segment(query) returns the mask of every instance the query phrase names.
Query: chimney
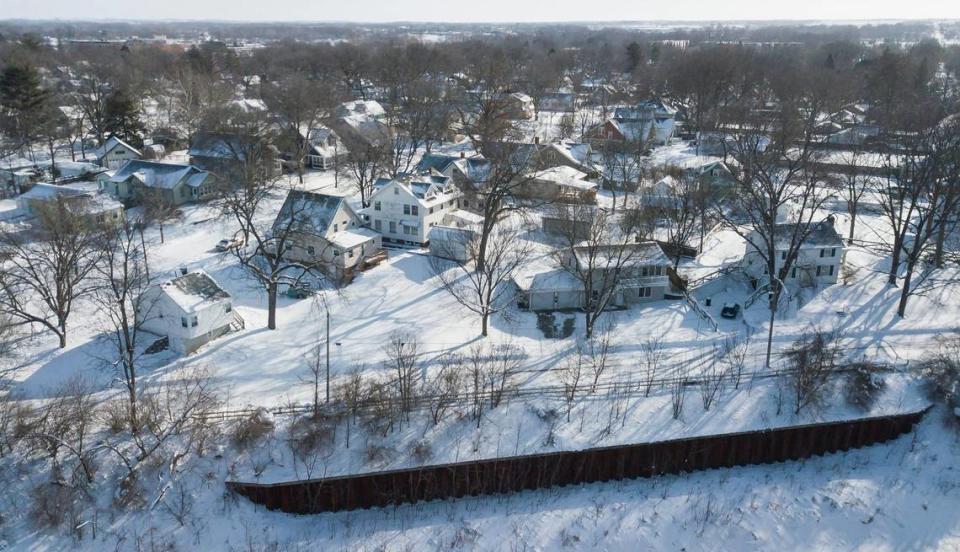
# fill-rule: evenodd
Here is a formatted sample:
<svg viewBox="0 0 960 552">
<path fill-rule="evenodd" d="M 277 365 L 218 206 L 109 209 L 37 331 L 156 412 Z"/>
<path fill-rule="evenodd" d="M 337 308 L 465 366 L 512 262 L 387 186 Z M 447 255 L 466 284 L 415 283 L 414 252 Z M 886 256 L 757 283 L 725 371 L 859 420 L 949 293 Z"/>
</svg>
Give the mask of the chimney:
<svg viewBox="0 0 960 552">
<path fill-rule="evenodd" d="M 463 151 L 460 152 L 460 157 L 461 159 L 465 159 L 465 152 Z"/>
</svg>

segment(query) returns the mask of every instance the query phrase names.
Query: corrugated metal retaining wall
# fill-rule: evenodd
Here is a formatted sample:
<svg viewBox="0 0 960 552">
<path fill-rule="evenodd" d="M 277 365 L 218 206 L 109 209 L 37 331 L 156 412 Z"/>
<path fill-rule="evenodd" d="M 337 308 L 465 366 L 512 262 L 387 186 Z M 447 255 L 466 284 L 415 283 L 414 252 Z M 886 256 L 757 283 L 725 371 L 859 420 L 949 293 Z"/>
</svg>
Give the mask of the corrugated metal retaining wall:
<svg viewBox="0 0 960 552">
<path fill-rule="evenodd" d="M 705 436 L 657 442 L 481 460 L 311 480 L 267 484 L 227 482 L 228 488 L 270 509 L 293 513 L 314 513 L 386 506 L 394 504 L 546 488 L 563 485 L 682 473 L 707 469 L 793 460 L 865 446 L 890 440 L 910 431 L 928 410 L 904 414 L 747 432 Z"/>
</svg>

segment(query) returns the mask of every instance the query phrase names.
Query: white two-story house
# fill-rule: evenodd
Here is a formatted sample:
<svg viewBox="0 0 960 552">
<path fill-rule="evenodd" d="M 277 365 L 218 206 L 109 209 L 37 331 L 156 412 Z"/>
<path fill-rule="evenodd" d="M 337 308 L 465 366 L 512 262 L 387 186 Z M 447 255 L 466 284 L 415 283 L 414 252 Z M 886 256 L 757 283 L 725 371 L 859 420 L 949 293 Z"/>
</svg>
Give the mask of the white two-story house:
<svg viewBox="0 0 960 552">
<path fill-rule="evenodd" d="M 842 265 L 844 250 L 843 239 L 835 229 L 833 217 L 829 217 L 815 225 L 807 238 L 800 246 L 797 257 L 786 277 L 784 282 L 788 287 L 792 284 L 801 286 L 828 285 L 837 283 Z M 764 240 L 754 232 L 748 236 L 742 267 L 748 275 L 763 283 L 768 279 L 767 265 L 756 246 L 763 246 Z M 776 271 L 780 271 L 787 259 L 790 239 L 796 227 L 795 223 L 777 224 L 775 245 Z"/>
<path fill-rule="evenodd" d="M 431 229 L 435 226 L 442 224 L 444 217 L 447 213 L 458 209 L 461 193 L 448 177 L 436 175 L 401 175 L 394 179 L 379 179 L 375 184 L 375 190 L 370 199 L 370 205 L 361 212 L 368 226 L 383 236 L 384 241 L 402 244 L 422 246 L 428 243 Z"/>
<path fill-rule="evenodd" d="M 240 329 L 244 321 L 234 312 L 230 295 L 212 278 L 203 271 L 194 271 L 176 277 L 153 286 L 145 292 L 137 313 L 138 322 L 145 331 L 167 337 L 171 349 L 182 354 L 190 354 L 203 345 L 227 333 L 232 329 Z"/>
</svg>

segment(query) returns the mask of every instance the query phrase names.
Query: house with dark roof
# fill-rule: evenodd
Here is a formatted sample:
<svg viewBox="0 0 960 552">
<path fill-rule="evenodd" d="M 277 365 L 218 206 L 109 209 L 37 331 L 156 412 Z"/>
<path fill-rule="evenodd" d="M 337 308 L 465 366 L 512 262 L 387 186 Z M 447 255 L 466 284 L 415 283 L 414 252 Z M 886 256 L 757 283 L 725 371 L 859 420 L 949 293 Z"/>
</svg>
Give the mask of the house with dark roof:
<svg viewBox="0 0 960 552">
<path fill-rule="evenodd" d="M 234 329 L 241 329 L 244 325 L 243 319 L 233 310 L 232 297 L 211 277 L 202 270 L 181 274 L 152 286 L 146 291 L 136 314 L 138 322 L 143 330 L 167 338 L 171 349 L 182 354 L 191 354 L 202 346 Z"/>
<path fill-rule="evenodd" d="M 254 138 L 233 133 L 198 133 L 192 140 L 188 153 L 191 165 L 213 173 L 222 179 L 232 181 L 241 177 L 248 159 L 262 158 L 262 166 L 270 176 L 278 174 L 281 170 L 279 153 L 276 147 Z"/>
<path fill-rule="evenodd" d="M 101 190 L 124 202 L 139 203 L 146 197 L 152 196 L 167 205 L 178 205 L 190 202 L 204 201 L 212 197 L 216 189 L 217 177 L 211 173 L 190 165 L 138 160 L 134 160 L 127 163 L 110 177 L 101 181 Z"/>
<path fill-rule="evenodd" d="M 603 143 L 608 141 L 658 145 L 669 144 L 674 135 L 676 126 L 675 119 L 676 110 L 661 101 L 648 101 L 639 103 L 635 106 L 616 108 L 612 117 L 588 130 L 583 137 L 598 147 L 602 147 Z"/>
<path fill-rule="evenodd" d="M 329 276 L 339 279 L 347 277 L 367 260 L 382 251 L 381 235 L 363 226 L 364 222 L 344 197 L 297 190 L 292 190 L 288 194 L 273 224 L 274 234 L 289 236 L 280 255 L 289 260 L 302 263 L 309 268 L 317 268 Z"/>
</svg>

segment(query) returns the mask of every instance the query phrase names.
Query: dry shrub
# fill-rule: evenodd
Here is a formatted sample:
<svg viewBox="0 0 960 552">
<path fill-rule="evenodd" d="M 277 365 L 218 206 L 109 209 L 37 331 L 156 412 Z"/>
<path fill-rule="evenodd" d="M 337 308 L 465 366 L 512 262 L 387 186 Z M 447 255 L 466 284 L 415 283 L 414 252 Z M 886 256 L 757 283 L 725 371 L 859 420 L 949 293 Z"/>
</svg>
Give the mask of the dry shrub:
<svg viewBox="0 0 960 552">
<path fill-rule="evenodd" d="M 233 427 L 232 440 L 235 446 L 241 450 L 246 450 L 250 447 L 258 443 L 273 432 L 275 427 L 274 423 L 268 412 L 263 409 L 258 409 L 248 417 L 240 419 Z"/>
<path fill-rule="evenodd" d="M 30 519 L 37 528 L 42 529 L 73 528 L 77 526 L 83 506 L 84 495 L 79 489 L 64 485 L 53 483 L 43 483 L 34 487 L 31 494 L 32 501 L 30 505 Z"/>
<path fill-rule="evenodd" d="M 335 436 L 335 421 L 324 418 L 311 416 L 296 419 L 291 426 L 289 432 L 289 441 L 292 452 L 300 459 L 308 458 L 313 453 L 332 446 Z"/>
<path fill-rule="evenodd" d="M 372 443 L 367 445 L 365 452 L 365 459 L 367 464 L 380 464 L 386 462 L 389 458 L 389 449 L 382 445 Z"/>
<path fill-rule="evenodd" d="M 109 432 L 115 435 L 121 433 L 129 427 L 129 410 L 126 401 L 121 399 L 115 399 L 107 402 L 101 409 L 101 418 L 105 426 Z"/>
<path fill-rule="evenodd" d="M 413 459 L 419 463 L 423 463 L 429 460 L 433 456 L 432 447 L 430 443 L 424 439 L 422 439 L 415 442 L 411 448 L 411 455 Z"/>
</svg>

